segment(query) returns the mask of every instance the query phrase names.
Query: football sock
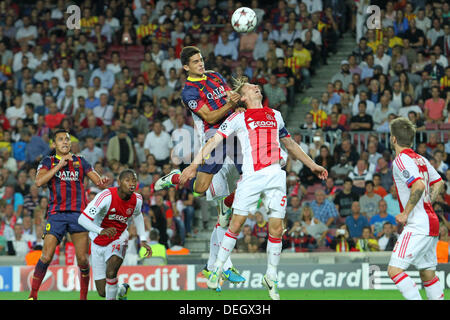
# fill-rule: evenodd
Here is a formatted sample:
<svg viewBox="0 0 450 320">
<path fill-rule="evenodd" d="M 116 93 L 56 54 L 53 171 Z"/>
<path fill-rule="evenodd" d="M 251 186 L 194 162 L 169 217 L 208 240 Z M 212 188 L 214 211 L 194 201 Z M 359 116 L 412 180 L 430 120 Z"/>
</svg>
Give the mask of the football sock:
<svg viewBox="0 0 450 320">
<path fill-rule="evenodd" d="M 108 279 L 107 277 L 106 282 L 105 290 L 106 296 L 106 300 L 116 300 L 117 293 L 118 289 L 118 279 L 116 278 Z"/>
<path fill-rule="evenodd" d="M 391 278 L 398 289 L 401 292 L 405 299 L 410 300 L 422 300 L 421 296 L 417 287 L 415 283 L 406 273 L 402 272 Z"/>
<path fill-rule="evenodd" d="M 207 264 L 207 269 L 211 272 L 214 268 L 214 264 L 216 260 L 218 251 L 219 251 L 219 242 L 217 239 L 217 226 L 216 226 L 211 234 L 210 241 L 210 247 L 209 256 Z"/>
<path fill-rule="evenodd" d="M 179 184 L 180 174 L 174 174 L 171 178 L 171 183 L 177 185 Z"/>
<path fill-rule="evenodd" d="M 32 279 L 30 296 L 28 297 L 32 298 L 37 299 L 37 295 L 41 284 L 44 277 L 47 271 L 47 269 L 49 265 L 44 263 L 39 259 L 36 265 Z"/>
<path fill-rule="evenodd" d="M 80 274 L 80 300 L 87 300 L 87 297 L 90 279 L 90 269 L 89 264 L 84 266 L 79 266 Z"/>
<path fill-rule="evenodd" d="M 231 208 L 234 200 L 235 192 L 233 192 L 224 199 L 224 203 L 227 207 Z"/>
<path fill-rule="evenodd" d="M 277 278 L 277 268 L 280 261 L 282 246 L 281 238 L 276 238 L 272 236 L 269 234 L 266 251 L 267 253 L 267 261 L 268 261 L 266 273 L 271 280 L 276 280 Z"/>
<path fill-rule="evenodd" d="M 229 258 L 233 249 L 234 249 L 237 239 L 238 234 L 231 232 L 228 228 L 228 230 L 222 240 L 215 265 L 215 267 L 221 267 L 224 269 L 225 265 L 224 264 Z"/>
<path fill-rule="evenodd" d="M 220 225 L 216 227 L 217 231 L 216 235 L 218 243 L 218 247 L 220 250 L 221 243 L 224 239 L 227 232 L 227 229 L 222 227 Z M 232 265 L 230 257 L 228 256 L 223 265 L 223 270 L 227 270 L 232 267 Z"/>
<path fill-rule="evenodd" d="M 442 286 L 440 283 L 439 279 L 436 275 L 432 280 L 427 281 L 423 283 L 428 300 L 444 300 L 444 294 Z"/>
</svg>

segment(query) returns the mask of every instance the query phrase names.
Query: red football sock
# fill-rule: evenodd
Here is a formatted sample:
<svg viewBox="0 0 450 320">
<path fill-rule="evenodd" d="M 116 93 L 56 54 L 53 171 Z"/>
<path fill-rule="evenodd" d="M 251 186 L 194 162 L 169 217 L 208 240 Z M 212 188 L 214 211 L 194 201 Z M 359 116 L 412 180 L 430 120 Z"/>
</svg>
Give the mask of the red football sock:
<svg viewBox="0 0 450 320">
<path fill-rule="evenodd" d="M 228 196 L 225 198 L 224 203 L 227 207 L 231 208 L 234 201 L 235 192 L 232 193 Z"/>
<path fill-rule="evenodd" d="M 89 265 L 85 265 L 87 266 L 79 266 L 80 274 L 80 300 L 87 300 L 87 295 L 89 286 L 90 278 L 90 269 Z"/>
<path fill-rule="evenodd" d="M 29 297 L 30 298 L 37 299 L 37 296 L 40 286 L 47 271 L 49 264 L 45 264 L 40 260 L 39 259 L 36 265 L 32 279 L 31 287 L 31 291 Z"/>
</svg>

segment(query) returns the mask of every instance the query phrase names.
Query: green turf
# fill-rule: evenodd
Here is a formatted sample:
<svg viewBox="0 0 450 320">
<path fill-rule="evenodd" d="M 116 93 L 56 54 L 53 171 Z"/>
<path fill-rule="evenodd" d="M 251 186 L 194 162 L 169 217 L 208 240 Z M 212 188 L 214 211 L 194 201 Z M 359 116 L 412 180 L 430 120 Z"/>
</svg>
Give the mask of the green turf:
<svg viewBox="0 0 450 320">
<path fill-rule="evenodd" d="M 200 290 L 196 291 L 176 291 L 154 292 L 146 291 L 144 292 L 130 291 L 128 295 L 128 300 L 269 300 L 267 292 L 263 290 L 229 290 L 218 293 L 207 290 Z M 403 300 L 402 295 L 396 290 L 280 290 L 281 299 L 290 300 Z M 44 291 L 39 293 L 39 300 L 77 300 L 80 294 L 76 292 L 53 292 Z M 0 292 L 0 300 L 26 300 L 29 295 L 25 292 L 15 293 L 7 292 Z M 104 300 L 95 292 L 91 291 L 88 295 L 88 300 Z M 445 290 L 445 297 L 449 300 L 450 290 Z M 424 290 L 421 290 L 422 297 L 426 299 Z"/>
</svg>

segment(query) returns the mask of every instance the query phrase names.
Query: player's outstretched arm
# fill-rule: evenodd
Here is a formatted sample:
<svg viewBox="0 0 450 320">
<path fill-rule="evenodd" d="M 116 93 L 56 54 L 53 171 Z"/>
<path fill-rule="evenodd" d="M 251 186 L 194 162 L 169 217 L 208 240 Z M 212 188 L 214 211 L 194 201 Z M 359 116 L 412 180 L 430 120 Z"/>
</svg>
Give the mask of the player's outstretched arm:
<svg viewBox="0 0 450 320">
<path fill-rule="evenodd" d="M 285 137 L 280 139 L 286 148 L 288 152 L 294 159 L 299 160 L 304 164 L 311 169 L 311 171 L 317 175 L 320 179 L 324 180 L 328 178 L 328 173 L 326 169 L 321 166 L 316 164 L 303 150 L 291 137 Z"/>
<path fill-rule="evenodd" d="M 180 185 L 184 185 L 188 180 L 192 179 L 196 176 L 196 172 L 198 167 L 210 154 L 220 143 L 224 138 L 221 134 L 217 133 L 207 141 L 207 142 L 199 151 L 192 162 L 188 167 L 184 169 L 180 177 Z"/>
<path fill-rule="evenodd" d="M 109 179 L 106 177 L 102 177 L 94 170 L 91 171 L 87 173 L 87 175 L 92 182 L 98 187 L 103 189 L 108 187 L 109 183 Z"/>
</svg>

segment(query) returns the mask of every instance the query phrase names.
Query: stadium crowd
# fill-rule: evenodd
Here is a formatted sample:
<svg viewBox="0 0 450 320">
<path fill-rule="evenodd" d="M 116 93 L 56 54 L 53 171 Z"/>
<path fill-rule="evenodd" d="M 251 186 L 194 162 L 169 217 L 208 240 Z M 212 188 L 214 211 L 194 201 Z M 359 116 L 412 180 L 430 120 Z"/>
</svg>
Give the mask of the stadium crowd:
<svg viewBox="0 0 450 320">
<path fill-rule="evenodd" d="M 80 29 L 66 27 L 69 15 L 65 10 L 72 2 L 43 0 L 21 5 L 11 0 L 2 0 L 0 7 L 0 255 L 27 256 L 41 247 L 49 192 L 33 185 L 39 161 L 51 152 L 50 133 L 57 128 L 65 128 L 71 133 L 72 152 L 83 155 L 99 173 L 109 177 L 115 186 L 119 171 L 125 168 L 135 168 L 139 178 L 139 192 L 143 197 L 146 228 L 152 240 L 175 252 L 202 227 L 207 231 L 212 208 L 183 188 L 154 193 L 155 181 L 175 167 L 185 168 L 191 155 L 175 153 L 179 130 L 188 130 L 194 140 L 193 119 L 181 102 L 180 93 L 186 79 L 179 57 L 182 46 L 195 45 L 201 49 L 207 68 L 219 71 L 228 81 L 243 74 L 263 88 L 265 105 L 280 110 L 286 119 L 296 103 L 295 95 L 310 87 L 317 68 L 327 64 L 327 58 L 337 52 L 337 43 L 347 31 L 354 35 L 357 44 L 349 57 L 341 62 L 341 71 L 332 76 L 320 99 L 310 99 L 311 110 L 292 132 L 293 137 L 312 158 L 329 171 L 329 178 L 323 184 L 300 162 L 287 159 L 288 208 L 282 248 L 292 251 L 367 251 L 392 250 L 399 232 L 394 216 L 400 212 L 391 172 L 393 155 L 388 145 L 389 121 L 399 116 L 408 117 L 418 128 L 415 150 L 430 160 L 446 182 L 446 189 L 433 206 L 441 222 L 440 258 L 447 262 L 449 249 L 450 179 L 449 103 L 450 69 L 448 65 L 450 47 L 449 4 L 444 1 L 341 1 L 325 0 L 279 1 L 269 4 L 253 0 L 247 3 L 231 0 L 150 1 L 144 0 L 76 1 L 81 9 Z M 238 252 L 264 251 L 268 233 L 267 218 L 262 199 L 260 208 L 249 218 L 237 243 Z M 236 34 L 228 22 L 233 10 L 245 4 L 254 9 L 260 22 L 255 32 Z M 367 29 L 365 12 L 369 3 L 381 6 L 381 29 Z M 66 261 L 74 261 L 70 237 L 59 248 L 66 253 Z M 129 256 L 139 251 L 136 235 L 131 226 Z M 100 191 L 86 184 L 90 200 Z M 364 142 L 359 138 L 366 132 L 368 139 Z"/>
</svg>

